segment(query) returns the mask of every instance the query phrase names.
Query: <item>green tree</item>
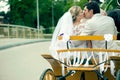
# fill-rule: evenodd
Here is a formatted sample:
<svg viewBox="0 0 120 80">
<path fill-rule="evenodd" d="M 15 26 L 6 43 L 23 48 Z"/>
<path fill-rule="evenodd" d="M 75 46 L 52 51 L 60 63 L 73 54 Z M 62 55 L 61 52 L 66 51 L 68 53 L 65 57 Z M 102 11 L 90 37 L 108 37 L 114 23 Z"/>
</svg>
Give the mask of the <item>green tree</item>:
<svg viewBox="0 0 120 80">
<path fill-rule="evenodd" d="M 118 8 L 120 8 L 120 7 L 117 2 L 119 0 L 105 0 L 105 1 L 102 5 L 101 7 L 106 11 L 111 10 Z"/>
<path fill-rule="evenodd" d="M 12 21 L 11 22 L 12 24 L 23 25 L 32 27 L 35 25 L 33 23 L 36 16 L 35 14 L 34 16 L 35 12 L 34 13 L 35 9 L 36 6 L 32 4 L 35 4 L 35 1 L 33 0 L 9 0 L 10 8 L 10 12 L 9 15 L 10 13 L 10 18 Z"/>
<path fill-rule="evenodd" d="M 44 32 L 49 33 L 51 32 L 51 28 L 56 26 L 57 23 L 59 18 L 63 15 L 64 11 L 63 12 L 64 6 L 64 2 L 63 1 L 59 1 L 47 0 L 43 0 L 45 1 L 40 0 L 39 4 L 40 4 L 39 8 L 40 6 L 40 13 L 39 11 L 40 15 L 40 24 L 45 27 L 43 28 L 46 28 L 46 31 Z M 54 19 L 54 25 L 53 27 L 52 20 L 52 16 Z M 54 14 L 53 16 L 52 11 L 52 9 Z"/>
<path fill-rule="evenodd" d="M 36 27 L 37 25 L 37 20 L 36 5 L 36 0 L 9 0 L 10 8 L 10 13 L 9 11 L 10 19 L 11 22 L 10 23 L 19 25 L 23 25 L 27 26 Z M 52 2 L 52 0 L 39 0 L 39 14 L 40 18 L 39 16 L 40 25 L 44 26 L 44 28 L 50 28 L 52 25 L 52 4 L 54 7 L 54 16 L 53 14 L 55 21 L 55 26 L 57 22 L 58 18 L 59 20 L 59 15 L 60 17 L 63 13 L 64 5 L 63 7 L 63 2 L 58 1 L 54 1 L 53 5 Z"/>
</svg>

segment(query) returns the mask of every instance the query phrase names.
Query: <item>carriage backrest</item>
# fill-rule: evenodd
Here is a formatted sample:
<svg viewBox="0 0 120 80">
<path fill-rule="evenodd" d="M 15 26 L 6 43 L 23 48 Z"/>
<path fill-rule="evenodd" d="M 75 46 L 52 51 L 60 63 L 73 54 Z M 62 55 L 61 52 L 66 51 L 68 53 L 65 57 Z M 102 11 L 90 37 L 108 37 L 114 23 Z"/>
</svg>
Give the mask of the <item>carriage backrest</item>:
<svg viewBox="0 0 120 80">
<path fill-rule="evenodd" d="M 91 64 L 95 63 L 93 64 L 97 65 L 102 62 L 106 60 L 108 60 L 108 53 L 114 53 L 112 52 L 119 53 L 120 53 L 120 50 L 113 50 L 109 49 L 105 48 L 107 49 L 93 48 L 76 48 L 72 49 L 63 49 L 57 50 L 57 51 L 59 55 L 59 59 L 64 63 L 65 63 L 70 66 L 79 66 L 83 64 L 83 62 L 85 66 L 86 66 L 90 65 L 88 64 L 88 60 L 93 59 L 94 59 L 93 63 Z M 115 35 L 109 36 L 108 34 L 107 39 L 105 35 L 93 35 L 91 36 L 71 36 L 70 35 L 69 40 L 97 40 L 102 41 L 100 40 L 105 40 L 105 44 L 107 45 L 108 40 L 109 42 L 110 36 L 112 40 L 117 40 L 118 38 L 118 36 L 113 36 Z M 95 59 L 94 52 L 97 52 L 99 55 L 99 61 L 98 63 Z M 58 39 L 61 40 L 65 37 L 62 36 L 59 36 Z M 85 59 L 86 58 L 86 63 L 84 63 Z M 89 53 L 92 55 L 87 54 Z M 87 55 L 89 57 L 86 57 Z M 84 56 L 83 54 L 84 52 Z M 104 54 L 104 58 L 103 56 Z M 103 68 L 102 66 L 101 68 Z"/>
</svg>

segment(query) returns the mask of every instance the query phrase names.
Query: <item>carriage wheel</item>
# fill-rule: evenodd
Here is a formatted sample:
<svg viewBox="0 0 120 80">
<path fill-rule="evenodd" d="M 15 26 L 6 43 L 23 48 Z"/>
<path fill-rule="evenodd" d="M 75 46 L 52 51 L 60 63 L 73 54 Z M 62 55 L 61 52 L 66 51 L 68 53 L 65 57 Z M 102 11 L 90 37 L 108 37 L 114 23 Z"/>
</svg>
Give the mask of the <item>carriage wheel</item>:
<svg viewBox="0 0 120 80">
<path fill-rule="evenodd" d="M 42 75 L 40 76 L 40 80 L 56 80 L 56 78 L 53 71 L 50 69 L 45 69 L 47 70 L 43 71 Z"/>
<path fill-rule="evenodd" d="M 85 80 L 85 72 L 82 72 L 80 79 L 81 80 Z"/>
</svg>

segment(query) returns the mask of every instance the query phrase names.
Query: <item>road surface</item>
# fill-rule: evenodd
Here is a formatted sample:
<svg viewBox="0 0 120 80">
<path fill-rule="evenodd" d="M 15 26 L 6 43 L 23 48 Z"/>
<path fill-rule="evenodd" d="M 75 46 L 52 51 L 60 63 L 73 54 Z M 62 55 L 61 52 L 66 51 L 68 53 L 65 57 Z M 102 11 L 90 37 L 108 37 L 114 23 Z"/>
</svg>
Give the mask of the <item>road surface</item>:
<svg viewBox="0 0 120 80">
<path fill-rule="evenodd" d="M 43 42 L 39 42 L 30 44 L 15 46 L 8 48 L 7 48 L 0 50 L 0 80 L 40 80 L 40 76 L 45 69 L 50 68 L 51 68 L 50 64 L 40 55 L 45 53 L 49 54 L 49 50 L 48 50 L 50 43 L 50 41 L 41 41 Z M 1 42 L 0 40 L 1 46 L 2 46 L 6 45 L 5 46 L 9 44 L 9 46 L 11 42 L 12 43 L 16 44 L 14 40 L 10 42 L 9 42 L 6 40 L 6 43 L 4 43 L 3 42 L 5 42 L 5 39 L 2 43 L 2 39 Z M 20 40 L 16 41 L 16 42 L 20 42 L 18 41 Z"/>
</svg>

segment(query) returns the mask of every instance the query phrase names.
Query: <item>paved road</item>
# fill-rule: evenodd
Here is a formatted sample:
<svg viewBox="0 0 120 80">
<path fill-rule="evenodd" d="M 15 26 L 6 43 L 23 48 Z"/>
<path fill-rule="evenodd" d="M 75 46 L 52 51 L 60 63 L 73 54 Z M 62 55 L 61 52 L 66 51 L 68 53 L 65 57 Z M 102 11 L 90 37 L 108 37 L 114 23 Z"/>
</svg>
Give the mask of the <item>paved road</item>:
<svg viewBox="0 0 120 80">
<path fill-rule="evenodd" d="M 50 54 L 48 49 L 50 44 L 50 41 L 46 41 L 44 42 L 39 42 L 25 45 L 17 46 L 1 50 L 0 51 L 0 80 L 40 80 L 40 75 L 42 74 L 43 70 L 48 69 L 46 68 L 51 68 L 50 64 L 40 55 L 46 53 Z M 4 43 L 6 46 L 9 42 L 8 43 Z M 2 41 L 1 39 L 0 44 Z M 14 44 L 14 41 L 13 42 Z"/>
</svg>

